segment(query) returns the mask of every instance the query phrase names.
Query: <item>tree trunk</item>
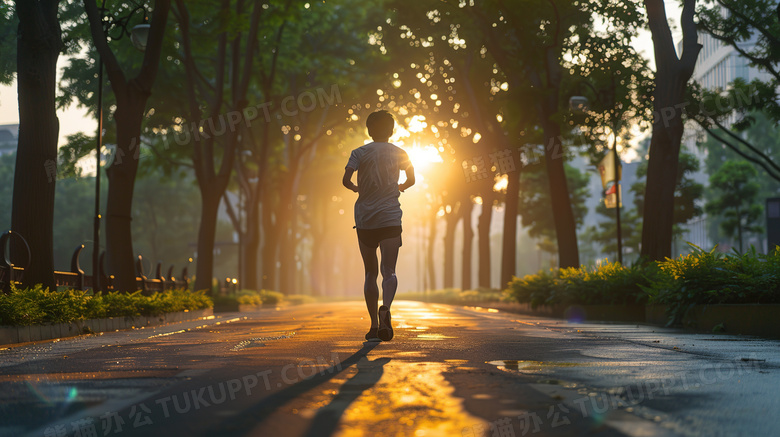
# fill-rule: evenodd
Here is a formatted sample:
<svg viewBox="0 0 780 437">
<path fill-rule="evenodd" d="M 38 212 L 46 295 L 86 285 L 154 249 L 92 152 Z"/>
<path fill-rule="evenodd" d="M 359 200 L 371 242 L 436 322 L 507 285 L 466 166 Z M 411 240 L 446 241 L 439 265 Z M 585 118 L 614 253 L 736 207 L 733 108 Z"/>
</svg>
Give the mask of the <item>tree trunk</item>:
<svg viewBox="0 0 780 437">
<path fill-rule="evenodd" d="M 128 94 L 124 97 L 125 105 L 118 106 L 115 115 L 117 130 L 117 146 L 113 162 L 106 172 L 109 181 L 106 209 L 106 257 L 108 273 L 115 276 L 114 289 L 124 292 L 133 292 L 137 290 L 136 276 L 131 227 L 134 184 L 138 168 L 140 145 L 137 139 L 141 129 L 142 116 L 147 98 L 128 87 Z"/>
<path fill-rule="evenodd" d="M 255 194 L 260 190 L 258 188 L 254 188 L 248 197 L 246 216 L 246 229 L 244 235 L 243 259 L 244 269 L 244 273 L 242 289 L 259 291 L 258 282 L 259 278 L 258 271 L 258 254 L 260 243 L 260 213 L 258 200 L 259 195 Z"/>
<path fill-rule="evenodd" d="M 279 259 L 280 263 L 279 272 L 279 291 L 285 294 L 292 294 L 293 290 L 294 278 L 296 267 L 296 263 L 294 257 L 295 252 L 294 245 L 295 236 L 293 235 L 294 229 L 292 220 L 289 216 L 283 218 L 281 224 L 282 234 L 280 240 L 281 244 L 279 247 Z"/>
<path fill-rule="evenodd" d="M 509 173 L 505 205 L 504 222 L 503 229 L 501 282 L 499 286 L 504 287 L 509 283 L 516 272 L 517 221 L 519 198 L 519 174 Z"/>
<path fill-rule="evenodd" d="M 468 290 L 472 288 L 472 249 L 474 233 L 472 227 L 472 214 L 473 204 L 467 195 L 463 202 L 464 207 L 463 220 L 463 253 L 461 279 L 461 290 Z"/>
<path fill-rule="evenodd" d="M 648 164 L 642 232 L 642 243 L 641 254 L 647 261 L 664 259 L 671 256 L 671 249 L 673 234 L 673 203 L 680 143 L 682 132 L 682 123 L 678 133 L 667 132 L 672 138 L 656 133 L 655 128 L 651 140 Z"/>
<path fill-rule="evenodd" d="M 272 290 L 278 290 L 276 282 L 277 249 L 279 238 L 279 231 L 274 224 L 278 223 L 278 216 L 274 217 L 273 198 L 271 194 L 271 190 L 266 190 L 262 206 L 263 245 L 262 250 L 262 259 L 261 284 L 263 289 Z"/>
<path fill-rule="evenodd" d="M 116 289 L 122 291 L 136 291 L 135 259 L 133 255 L 131 229 L 132 196 L 134 183 L 137 171 L 140 148 L 141 125 L 146 104 L 158 71 L 168 13 L 170 8 L 170 0 L 156 0 L 152 16 L 147 45 L 141 66 L 134 78 L 127 78 L 108 43 L 108 38 L 103 27 L 103 19 L 94 1 L 84 0 L 85 9 L 89 22 L 92 38 L 106 68 L 106 72 L 116 99 L 116 110 L 114 116 L 117 128 L 117 147 L 114 161 L 107 171 L 109 185 L 106 209 L 106 249 L 108 274 L 115 276 L 114 284 Z"/>
<path fill-rule="evenodd" d="M 12 229 L 26 239 L 30 249 L 31 262 L 23 277 L 23 286 L 28 287 L 38 284 L 55 290 L 53 247 L 53 222 L 59 124 L 55 109 L 56 64 L 62 46 L 61 31 L 57 15 L 59 1 L 17 1 L 15 7 L 19 22 L 17 40 L 17 71 L 19 114 L 19 134 L 14 179 L 12 207 Z M 26 249 L 12 241 L 14 263 L 26 263 Z"/>
<path fill-rule="evenodd" d="M 427 245 L 427 252 L 426 256 L 427 262 L 427 279 L 426 289 L 436 289 L 435 261 L 434 257 L 437 225 L 436 215 L 432 214 L 429 223 L 429 233 Z"/>
<path fill-rule="evenodd" d="M 224 190 L 215 189 L 211 190 L 201 190 L 201 202 L 202 202 L 200 222 L 198 236 L 195 290 L 206 290 L 210 295 L 212 288 L 212 277 L 214 258 L 214 245 L 217 222 L 217 217 L 220 200 Z"/>
<path fill-rule="evenodd" d="M 454 288 L 454 247 L 455 229 L 460 218 L 460 215 L 458 214 L 457 209 L 446 215 L 446 222 L 447 226 L 444 237 L 444 267 L 443 288 Z"/>
<path fill-rule="evenodd" d="M 492 184 L 483 191 L 483 197 L 482 210 L 479 218 L 478 229 L 479 274 L 479 287 L 491 288 L 491 261 L 490 238 L 490 228 L 492 220 L 494 195 L 492 189 Z"/>
<path fill-rule="evenodd" d="M 550 195 L 554 220 L 558 250 L 559 267 L 579 267 L 579 258 L 576 231 L 576 224 L 573 213 L 569 194 L 568 185 L 565 173 L 563 147 L 560 134 L 560 126 L 550 118 L 552 113 L 542 116 L 545 141 L 545 160 L 550 191 Z M 557 92 L 554 96 L 557 100 Z"/>
<path fill-rule="evenodd" d="M 280 195 L 280 206 L 277 210 L 277 223 L 276 230 L 279 234 L 278 240 L 279 242 L 279 291 L 286 294 L 292 292 L 292 287 L 295 268 L 295 264 L 294 255 L 295 251 L 293 246 L 295 237 L 293 234 L 295 231 L 292 221 L 294 220 L 293 203 L 291 199 L 292 191 L 291 189 L 283 189 Z"/>
<path fill-rule="evenodd" d="M 653 130 L 649 153 L 643 219 L 641 257 L 646 262 L 661 260 L 671 256 L 673 231 L 674 195 L 677 178 L 677 170 L 681 140 L 684 129 L 681 110 L 685 105 L 683 101 L 688 81 L 692 74 L 701 45 L 697 41 L 697 33 L 694 21 L 695 0 L 685 0 L 681 17 L 681 25 L 683 32 L 683 51 L 678 59 L 662 0 L 645 0 L 649 26 L 651 30 L 657 69 L 655 80 L 656 85 L 653 96 L 654 112 Z"/>
</svg>

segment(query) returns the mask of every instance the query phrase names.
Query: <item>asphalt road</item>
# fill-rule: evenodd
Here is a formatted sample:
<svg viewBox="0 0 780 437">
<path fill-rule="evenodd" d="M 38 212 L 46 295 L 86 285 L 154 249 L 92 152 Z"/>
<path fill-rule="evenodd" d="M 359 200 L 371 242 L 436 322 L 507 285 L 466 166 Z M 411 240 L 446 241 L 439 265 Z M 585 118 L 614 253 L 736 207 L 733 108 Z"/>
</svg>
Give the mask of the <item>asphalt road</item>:
<svg viewBox="0 0 780 437">
<path fill-rule="evenodd" d="M 205 320 L 0 349 L 0 436 L 364 436 L 591 436 L 780 436 L 780 341 L 709 334 L 693 334 L 647 326 L 608 324 L 583 324 L 498 312 L 494 310 L 400 301 L 393 305 L 395 340 L 373 344 L 362 341 L 368 327 L 363 302 L 316 304 L 238 314 L 226 314 Z"/>
</svg>

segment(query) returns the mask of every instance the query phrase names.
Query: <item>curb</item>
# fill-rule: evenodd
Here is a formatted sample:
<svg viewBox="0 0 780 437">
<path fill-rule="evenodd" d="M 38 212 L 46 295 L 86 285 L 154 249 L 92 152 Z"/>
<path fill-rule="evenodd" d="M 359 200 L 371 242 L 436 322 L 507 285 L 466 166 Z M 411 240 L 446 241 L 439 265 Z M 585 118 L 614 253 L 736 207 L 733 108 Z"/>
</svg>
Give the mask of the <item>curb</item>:
<svg viewBox="0 0 780 437">
<path fill-rule="evenodd" d="M 161 325 L 198 319 L 204 317 L 213 316 L 213 309 L 209 309 L 168 313 L 155 316 L 119 317 L 83 320 L 67 323 L 48 325 L 18 326 L 0 326 L 0 345 L 5 345 L 38 341 L 76 336 L 88 333 L 108 332 L 125 329 Z"/>
</svg>

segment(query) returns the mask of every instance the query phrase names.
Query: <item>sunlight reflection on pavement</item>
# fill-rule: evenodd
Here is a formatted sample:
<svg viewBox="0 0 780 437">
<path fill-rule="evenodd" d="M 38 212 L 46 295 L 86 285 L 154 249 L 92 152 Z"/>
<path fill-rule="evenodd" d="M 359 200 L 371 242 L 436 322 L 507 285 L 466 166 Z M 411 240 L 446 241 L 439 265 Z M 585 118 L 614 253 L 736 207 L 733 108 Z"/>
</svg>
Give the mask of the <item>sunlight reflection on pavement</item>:
<svg viewBox="0 0 780 437">
<path fill-rule="evenodd" d="M 342 387 L 348 391 L 351 385 L 360 385 L 363 378 L 370 378 L 370 372 L 382 372 L 382 377 L 376 385 L 357 399 L 344 413 L 337 436 L 352 437 L 377 434 L 397 436 L 447 436 L 460 435 L 463 428 L 482 422 L 478 418 L 471 416 L 464 410 L 461 400 L 453 396 L 454 390 L 441 373 L 446 369 L 444 365 L 430 362 L 414 363 L 393 360 L 384 365 L 372 363 L 381 362 L 382 358 L 358 364 L 359 372 Z"/>
<path fill-rule="evenodd" d="M 430 306 L 417 302 L 403 301 L 393 306 L 393 315 L 397 338 L 393 342 L 381 344 L 360 361 L 330 403 L 308 414 L 316 414 L 311 429 L 316 429 L 318 417 L 326 415 L 328 411 L 342 414 L 334 436 L 353 437 L 378 435 L 427 437 L 461 435 L 462 429 L 485 422 L 465 411 L 462 399 L 453 396 L 454 390 L 443 374 L 452 364 L 421 361 L 418 353 L 405 353 L 393 347 L 400 341 L 437 340 L 451 337 L 426 331 L 451 322 L 450 308 Z"/>
</svg>

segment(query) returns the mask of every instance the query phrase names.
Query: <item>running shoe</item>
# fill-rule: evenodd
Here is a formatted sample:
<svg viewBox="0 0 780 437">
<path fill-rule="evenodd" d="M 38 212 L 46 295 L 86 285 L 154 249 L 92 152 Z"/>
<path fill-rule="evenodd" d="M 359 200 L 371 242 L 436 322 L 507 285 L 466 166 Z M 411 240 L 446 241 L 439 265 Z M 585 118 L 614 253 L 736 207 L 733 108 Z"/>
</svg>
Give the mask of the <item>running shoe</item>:
<svg viewBox="0 0 780 437">
<path fill-rule="evenodd" d="M 391 323 L 391 316 L 390 311 L 388 307 L 383 304 L 379 309 L 378 313 L 379 317 L 379 323 L 378 334 L 379 338 L 383 341 L 388 341 L 392 340 L 393 336 L 393 331 Z"/>
<path fill-rule="evenodd" d="M 377 328 L 371 328 L 365 336 L 366 341 L 373 342 L 377 342 L 381 341 L 377 334 Z"/>
</svg>

